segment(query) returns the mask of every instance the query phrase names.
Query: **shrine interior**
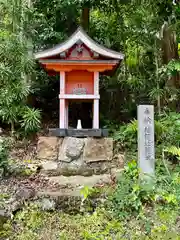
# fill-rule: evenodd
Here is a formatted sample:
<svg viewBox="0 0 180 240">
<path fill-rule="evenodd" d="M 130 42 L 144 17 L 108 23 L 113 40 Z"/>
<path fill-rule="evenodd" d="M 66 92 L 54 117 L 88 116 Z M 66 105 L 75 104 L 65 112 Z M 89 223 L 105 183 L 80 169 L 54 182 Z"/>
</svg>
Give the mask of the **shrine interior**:
<svg viewBox="0 0 180 240">
<path fill-rule="evenodd" d="M 81 120 L 82 128 L 87 129 L 92 128 L 92 120 L 93 122 L 92 116 L 93 102 L 91 101 L 75 101 L 71 100 L 70 102 L 69 100 L 69 128 L 75 128 L 77 127 L 77 123 L 79 119 Z"/>
</svg>

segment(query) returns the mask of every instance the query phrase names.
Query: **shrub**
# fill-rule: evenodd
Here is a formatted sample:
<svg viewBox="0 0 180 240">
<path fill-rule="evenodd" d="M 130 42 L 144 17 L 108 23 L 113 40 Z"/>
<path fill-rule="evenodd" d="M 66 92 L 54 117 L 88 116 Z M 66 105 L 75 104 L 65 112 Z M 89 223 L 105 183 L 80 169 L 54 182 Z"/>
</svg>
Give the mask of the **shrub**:
<svg viewBox="0 0 180 240">
<path fill-rule="evenodd" d="M 4 230 L 1 232 L 0 230 L 0 235 L 9 239 L 18 239 L 26 240 L 24 239 L 38 240 L 42 239 L 61 240 L 77 240 L 75 239 L 94 240 L 98 239 L 101 240 L 107 239 L 111 240 L 116 239 L 122 234 L 122 230 L 121 225 L 118 221 L 109 219 L 109 217 L 104 214 L 102 210 L 98 209 L 98 211 L 91 215 L 70 215 L 66 214 L 57 212 L 43 212 L 37 209 L 33 206 L 29 206 L 24 209 L 17 214 L 13 221 L 8 223 L 9 224 L 4 225 Z"/>
<path fill-rule="evenodd" d="M 168 147 L 172 145 L 179 147 L 180 145 L 180 113 L 170 112 L 169 114 L 165 113 L 159 117 L 155 120 L 155 137 L 156 147 L 161 152 L 163 148 Z M 134 120 L 129 123 L 120 127 L 119 130 L 116 131 L 114 135 L 114 140 L 119 143 L 121 149 L 132 150 L 133 148 L 133 151 L 137 149 L 137 140 L 138 124 L 137 120 Z"/>
<path fill-rule="evenodd" d="M 163 171 L 162 175 L 158 174 L 158 175 L 154 181 L 148 184 L 144 184 L 140 181 L 139 176 L 139 171 L 136 163 L 137 162 L 133 161 L 128 163 L 128 165 L 118 180 L 118 183 L 114 192 L 110 198 L 112 206 L 111 206 L 116 216 L 122 218 L 130 216 L 136 216 L 141 213 L 142 209 L 146 206 L 147 207 L 152 207 L 156 205 L 160 205 L 167 208 L 172 207 L 174 208 L 179 206 L 180 200 L 180 189 L 178 185 L 180 181 L 179 173 L 173 174 L 170 176 L 167 174 L 166 176 Z"/>
<path fill-rule="evenodd" d="M 159 136 L 159 139 L 163 145 L 165 145 L 169 146 L 174 145 L 178 147 L 180 147 L 180 113 L 172 112 L 168 113 L 164 113 L 161 118 L 158 119 L 158 121 L 161 126 L 161 127 L 163 130 Z"/>
<path fill-rule="evenodd" d="M 29 134 L 37 132 L 40 128 L 41 121 L 40 120 L 41 118 L 40 111 L 35 109 L 32 109 L 28 107 L 26 107 L 23 112 L 22 116 L 21 127 L 24 131 L 25 135 L 29 135 Z"/>
<path fill-rule="evenodd" d="M 40 111 L 32 109 L 27 104 L 29 95 L 33 93 L 32 85 L 32 81 L 29 81 L 29 77 L 34 73 L 35 62 L 31 55 L 30 57 L 26 36 L 22 36 L 21 31 L 13 32 L 13 33 L 6 28 L 6 24 L 1 25 L 5 27 L 4 32 L 0 37 L 0 72 L 1 76 L 0 83 L 1 84 L 0 91 L 0 120 L 11 127 L 11 132 L 12 136 L 19 127 L 21 134 L 24 130 L 25 136 L 35 132 L 39 129 L 40 125 Z M 28 14 L 25 10 L 24 13 Z M 24 4 L 22 9 L 25 7 Z M 10 16 L 6 13 L 5 15 Z"/>
<path fill-rule="evenodd" d="M 0 140 L 0 169 L 4 175 L 7 172 L 8 168 L 8 164 L 9 148 L 9 140 L 6 139 L 1 137 Z"/>
<path fill-rule="evenodd" d="M 120 142 L 122 148 L 135 148 L 137 144 L 137 130 L 138 126 L 137 124 L 137 120 L 134 120 L 129 123 L 130 124 L 124 125 L 122 125 L 119 129 L 119 130 L 115 132 L 114 136 L 114 140 L 118 142 Z"/>
<path fill-rule="evenodd" d="M 128 163 L 128 165 L 125 169 L 125 170 L 118 180 L 118 183 L 116 188 L 113 194 L 110 199 L 111 199 L 113 206 L 113 211 L 121 218 L 127 217 L 130 214 L 136 214 L 140 212 L 144 203 L 148 203 L 151 201 L 153 194 L 153 188 L 147 188 L 150 186 L 144 185 L 140 185 L 139 178 L 139 171 L 137 167 L 137 165 L 135 161 L 133 161 Z"/>
<path fill-rule="evenodd" d="M 10 124 L 11 128 L 11 130 L 12 136 L 16 130 L 20 128 L 20 132 L 24 135 L 28 135 L 37 131 L 40 127 L 40 111 L 38 110 L 33 109 L 27 106 L 25 102 L 30 92 L 30 88 L 28 85 L 18 84 L 20 85 L 16 86 L 16 91 L 12 88 L 15 86 L 10 86 L 10 90 L 8 89 L 1 89 L 0 92 L 0 119 L 5 123 Z"/>
<path fill-rule="evenodd" d="M 91 215 L 88 214 L 84 215 L 69 215 L 62 212 L 42 212 L 34 207 L 30 206 L 26 206 L 23 210 L 17 213 L 14 219 L 4 224 L 2 232 L 0 229 L 0 238 L 4 237 L 4 239 L 15 240 L 38 240 L 42 239 L 61 240 L 74 240 L 78 239 L 89 240 L 116 240 L 114 239 L 120 240 L 127 239 L 138 240 L 136 239 L 145 240 L 143 239 L 149 240 L 156 239 L 158 240 L 179 239 L 179 231 L 177 219 L 178 213 L 172 209 L 170 210 L 159 209 L 156 211 L 151 211 L 148 217 L 144 215 L 141 219 L 133 218 L 129 221 L 126 220 L 120 221 L 111 216 L 104 208 L 99 209 Z"/>
</svg>

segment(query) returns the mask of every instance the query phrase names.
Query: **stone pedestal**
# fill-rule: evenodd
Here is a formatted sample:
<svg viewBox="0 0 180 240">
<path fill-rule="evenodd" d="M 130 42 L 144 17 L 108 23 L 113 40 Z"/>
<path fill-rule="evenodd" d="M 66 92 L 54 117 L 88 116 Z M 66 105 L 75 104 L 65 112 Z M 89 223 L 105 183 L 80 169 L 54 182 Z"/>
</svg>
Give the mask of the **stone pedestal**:
<svg viewBox="0 0 180 240">
<path fill-rule="evenodd" d="M 94 174 L 101 174 L 110 172 L 111 168 L 115 167 L 115 163 L 113 161 L 113 138 L 83 138 L 67 137 L 63 138 L 53 137 L 40 137 L 38 142 L 37 153 L 37 158 L 46 162 L 42 165 L 45 172 L 49 171 L 49 174 L 54 175 L 63 175 L 67 176 L 74 175 L 90 176 Z"/>
</svg>

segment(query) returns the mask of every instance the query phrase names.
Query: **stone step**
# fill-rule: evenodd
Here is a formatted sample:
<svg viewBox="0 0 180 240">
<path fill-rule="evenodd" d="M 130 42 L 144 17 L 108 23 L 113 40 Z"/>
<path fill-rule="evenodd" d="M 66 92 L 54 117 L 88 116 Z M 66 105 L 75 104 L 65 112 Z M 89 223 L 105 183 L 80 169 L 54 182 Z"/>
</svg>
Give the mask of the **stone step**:
<svg viewBox="0 0 180 240">
<path fill-rule="evenodd" d="M 46 162 L 42 162 L 41 165 L 41 173 L 42 173 L 48 176 L 55 176 L 59 173 L 57 173 L 58 166 L 58 162 L 54 161 L 44 161 Z"/>
<path fill-rule="evenodd" d="M 63 176 L 59 176 L 49 177 L 49 181 L 53 183 L 58 185 L 58 189 L 54 191 L 50 189 L 47 189 L 37 192 L 37 196 L 42 207 L 44 209 L 48 210 L 48 208 L 52 206 L 55 208 L 68 213 L 79 212 L 81 211 L 83 194 L 82 193 L 82 189 L 86 186 L 90 188 L 96 186 L 102 186 L 107 184 L 112 183 L 113 177 L 117 178 L 121 174 L 122 170 L 120 170 L 114 169 L 112 175 L 110 174 L 94 175 L 89 177 L 79 176 L 68 176 L 70 177 Z M 97 203 L 101 203 L 105 199 L 101 196 L 95 196 L 94 200 L 92 201 L 92 205 L 97 205 Z"/>
<path fill-rule="evenodd" d="M 111 172 L 111 168 L 110 164 L 105 162 L 98 165 L 95 162 L 93 166 L 85 166 L 77 167 L 77 169 L 75 164 L 73 167 L 65 168 L 59 163 L 55 161 L 46 161 L 41 164 L 41 173 L 48 176 L 62 176 L 60 175 L 69 176 L 78 176 L 76 175 L 88 176 L 104 174 L 108 174 Z"/>
<path fill-rule="evenodd" d="M 49 177 L 49 181 L 53 183 L 58 185 L 58 190 L 56 191 L 47 190 L 38 192 L 39 197 L 40 196 L 46 194 L 44 195 L 61 196 L 69 196 L 67 195 L 73 196 L 77 196 L 79 195 L 82 188 L 86 186 L 90 188 L 97 186 L 105 185 L 111 183 L 114 177 L 117 178 L 119 177 L 122 171 L 122 169 L 118 170 L 117 169 L 113 169 L 111 174 L 107 174 L 95 175 L 87 177 L 78 175 L 76 176 L 68 176 L 70 177 L 64 176 L 55 176 Z"/>
<path fill-rule="evenodd" d="M 74 187 L 85 186 L 92 187 L 98 184 L 103 184 L 101 183 L 108 184 L 111 180 L 111 175 L 109 174 L 103 174 L 101 175 L 95 175 L 87 177 L 83 176 L 70 176 L 68 177 L 64 176 L 50 177 L 49 179 L 54 182 L 64 186 L 64 185 L 68 185 Z"/>
</svg>

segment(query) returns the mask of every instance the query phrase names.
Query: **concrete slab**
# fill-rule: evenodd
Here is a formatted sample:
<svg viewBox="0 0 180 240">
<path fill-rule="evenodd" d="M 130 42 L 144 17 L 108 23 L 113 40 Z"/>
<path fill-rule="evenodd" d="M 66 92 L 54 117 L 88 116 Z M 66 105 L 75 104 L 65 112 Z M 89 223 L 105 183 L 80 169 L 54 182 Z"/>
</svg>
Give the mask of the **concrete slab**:
<svg viewBox="0 0 180 240">
<path fill-rule="evenodd" d="M 64 129 L 56 128 L 54 129 L 49 129 L 49 134 L 50 136 L 61 137 L 92 137 L 107 137 L 108 135 L 108 130 L 106 129 Z"/>
</svg>

